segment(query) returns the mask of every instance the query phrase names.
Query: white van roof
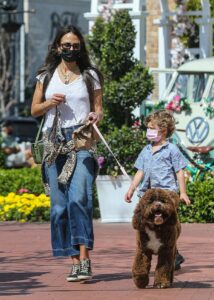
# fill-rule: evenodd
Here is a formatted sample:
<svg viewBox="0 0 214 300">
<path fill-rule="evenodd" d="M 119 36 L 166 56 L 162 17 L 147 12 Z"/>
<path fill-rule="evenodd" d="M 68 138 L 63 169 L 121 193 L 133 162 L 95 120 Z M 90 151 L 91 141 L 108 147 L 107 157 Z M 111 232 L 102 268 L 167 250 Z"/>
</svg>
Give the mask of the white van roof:
<svg viewBox="0 0 214 300">
<path fill-rule="evenodd" d="M 185 63 L 178 68 L 177 71 L 179 72 L 196 73 L 214 73 L 214 57 L 208 57 L 210 58 L 206 58 L 194 60 L 189 62 Z"/>
</svg>

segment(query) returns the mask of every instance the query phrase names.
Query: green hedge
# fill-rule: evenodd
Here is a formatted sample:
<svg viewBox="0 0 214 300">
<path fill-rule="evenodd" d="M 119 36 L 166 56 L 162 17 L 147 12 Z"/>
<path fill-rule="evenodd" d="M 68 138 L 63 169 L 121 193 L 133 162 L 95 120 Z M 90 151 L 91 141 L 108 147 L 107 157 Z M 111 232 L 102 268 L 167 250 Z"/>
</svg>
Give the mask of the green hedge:
<svg viewBox="0 0 214 300">
<path fill-rule="evenodd" d="M 192 202 L 190 206 L 187 206 L 181 203 L 179 209 L 179 214 L 181 222 L 192 223 L 214 223 L 214 180 L 213 176 L 208 176 L 204 181 L 198 180 L 194 182 L 188 182 L 187 187 L 188 194 Z M 43 187 L 41 179 L 41 175 L 40 168 L 24 168 L 22 169 L 16 169 L 8 170 L 0 169 L 0 195 L 5 196 L 12 192 L 16 193 L 19 189 L 28 189 L 32 194 L 39 195 L 44 193 Z M 94 217 L 97 218 L 99 217 L 99 213 L 98 202 L 96 193 L 96 189 L 94 189 Z M 38 218 L 34 219 L 37 220 Z"/>
<path fill-rule="evenodd" d="M 191 223 L 214 223 L 214 179 L 211 175 L 209 179 L 208 177 L 205 181 L 198 180 L 194 182 L 189 182 L 187 185 L 187 191 L 188 195 L 192 202 L 190 206 L 187 206 L 182 203 L 179 208 L 179 212 L 180 220 L 183 224 L 184 222 Z"/>
<path fill-rule="evenodd" d="M 0 169 L 0 196 L 6 196 L 12 192 L 17 193 L 21 189 L 27 189 L 31 193 L 37 195 L 44 193 L 43 184 L 41 178 L 41 171 L 40 167 L 36 168 L 31 168 L 9 169 Z M 96 189 L 95 186 L 93 191 L 94 197 L 94 218 L 96 219 L 100 217 L 98 201 L 97 196 Z M 40 218 L 38 215 L 39 211 L 37 208 L 35 218 L 31 218 L 30 221 L 36 221 L 40 220 L 41 216 L 45 215 L 47 217 L 42 221 L 47 221 L 49 218 L 49 212 L 47 211 L 46 213 L 42 212 Z M 16 221 L 17 219 L 18 214 L 16 214 Z M 11 218 L 6 219 L 11 221 Z"/>
<path fill-rule="evenodd" d="M 32 193 L 38 195 L 45 192 L 44 191 L 43 186 L 41 178 L 41 171 L 39 167 L 37 168 L 31 168 L 9 169 L 0 169 L 0 195 L 6 196 L 8 193 L 12 192 L 16 193 L 18 190 L 23 189 L 23 188 L 28 190 Z"/>
<path fill-rule="evenodd" d="M 136 171 L 133 166 L 134 161 L 136 160 L 139 154 L 142 149 L 147 143 L 145 131 L 143 131 L 140 127 L 132 128 L 128 127 L 124 125 L 123 127 L 119 129 L 116 127 L 109 129 L 109 133 L 104 135 L 105 138 L 113 152 L 121 164 L 129 175 L 134 175 Z M 122 174 L 119 168 L 115 159 L 106 147 L 101 141 L 97 146 L 98 162 L 100 157 L 104 158 L 103 159 L 103 163 L 101 164 L 100 175 L 105 175 L 116 176 Z"/>
</svg>

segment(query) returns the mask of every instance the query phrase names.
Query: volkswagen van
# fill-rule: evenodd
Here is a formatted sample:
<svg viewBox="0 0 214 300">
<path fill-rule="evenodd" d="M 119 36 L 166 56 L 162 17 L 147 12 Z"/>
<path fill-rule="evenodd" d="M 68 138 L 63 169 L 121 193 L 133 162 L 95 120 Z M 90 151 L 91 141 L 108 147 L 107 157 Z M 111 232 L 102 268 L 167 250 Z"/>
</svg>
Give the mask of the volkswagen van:
<svg viewBox="0 0 214 300">
<path fill-rule="evenodd" d="M 179 67 L 178 69 L 171 70 L 172 75 L 161 98 L 153 106 L 161 108 L 166 108 L 172 111 L 176 120 L 176 130 L 174 138 L 178 144 L 183 146 L 191 157 L 198 156 L 212 160 L 214 159 L 214 57 L 203 59 L 199 59 L 187 62 Z M 157 72 L 158 69 L 154 70 Z"/>
</svg>

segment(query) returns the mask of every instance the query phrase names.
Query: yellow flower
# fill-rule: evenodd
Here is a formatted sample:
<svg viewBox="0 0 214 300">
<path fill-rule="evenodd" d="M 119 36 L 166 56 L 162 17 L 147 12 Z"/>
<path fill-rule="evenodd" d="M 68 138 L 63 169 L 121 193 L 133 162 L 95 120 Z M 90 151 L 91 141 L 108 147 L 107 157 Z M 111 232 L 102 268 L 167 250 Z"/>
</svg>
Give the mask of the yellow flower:
<svg viewBox="0 0 214 300">
<path fill-rule="evenodd" d="M 9 205 L 5 205 L 4 208 L 4 212 L 8 212 L 10 210 L 10 206 Z"/>
<path fill-rule="evenodd" d="M 14 193 L 10 193 L 6 196 L 0 196 L 0 205 L 1 209 L 0 214 L 0 221 L 11 220 L 13 217 L 17 220 L 19 214 L 21 219 L 17 221 L 24 222 L 28 221 L 27 220 L 27 219 L 31 220 L 31 213 L 34 218 L 35 218 L 35 216 L 34 212 L 39 209 L 40 210 L 41 208 L 41 216 L 37 216 L 40 221 L 42 217 L 46 210 L 49 211 L 50 205 L 50 198 L 48 197 L 44 194 L 37 196 L 33 194 L 26 193 L 19 195 L 18 195 Z M 48 213 L 44 215 L 48 216 Z"/>
</svg>

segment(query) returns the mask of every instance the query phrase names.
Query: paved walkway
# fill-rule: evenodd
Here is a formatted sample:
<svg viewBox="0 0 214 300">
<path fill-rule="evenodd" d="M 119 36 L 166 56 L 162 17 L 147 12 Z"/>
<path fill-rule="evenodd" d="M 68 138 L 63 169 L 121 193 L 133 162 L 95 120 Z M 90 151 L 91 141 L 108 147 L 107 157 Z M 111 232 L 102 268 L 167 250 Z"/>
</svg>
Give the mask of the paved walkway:
<svg viewBox="0 0 214 300">
<path fill-rule="evenodd" d="M 129 300 L 133 299 L 150 300 L 181 300 L 214 300 L 214 224 L 183 224 L 181 236 L 178 243 L 179 249 L 186 259 L 181 270 L 176 272 L 173 287 L 165 290 L 152 289 L 154 266 L 153 262 L 151 273 L 151 279 L 149 288 L 142 290 L 137 289 L 133 283 L 131 276 L 131 268 L 135 247 L 135 233 L 129 223 L 118 223 L 104 224 L 97 221 L 94 224 L 96 241 L 94 250 L 91 256 L 93 263 L 94 279 L 84 283 L 69 283 L 64 279 L 69 270 L 69 259 L 56 259 L 51 256 L 50 247 L 49 224 L 32 224 L 0 223 L 0 299 L 29 299 L 44 300 L 49 299 L 72 300 L 103 300 L 118 299 Z"/>
</svg>

